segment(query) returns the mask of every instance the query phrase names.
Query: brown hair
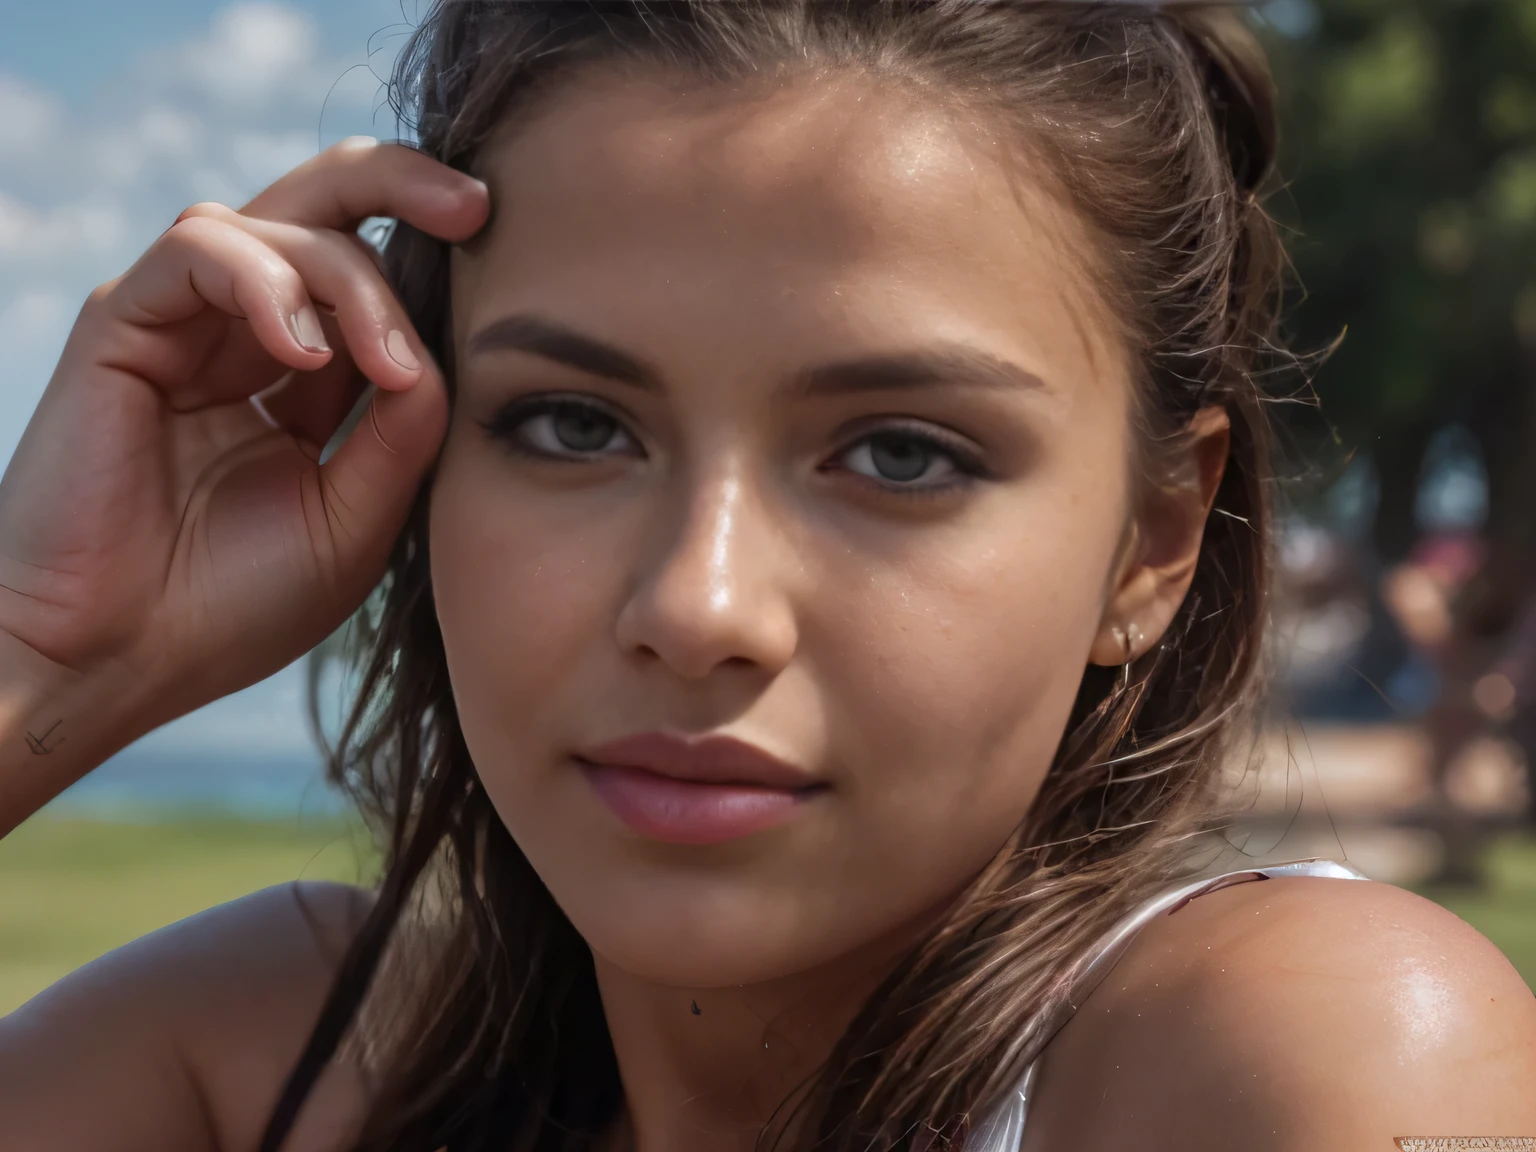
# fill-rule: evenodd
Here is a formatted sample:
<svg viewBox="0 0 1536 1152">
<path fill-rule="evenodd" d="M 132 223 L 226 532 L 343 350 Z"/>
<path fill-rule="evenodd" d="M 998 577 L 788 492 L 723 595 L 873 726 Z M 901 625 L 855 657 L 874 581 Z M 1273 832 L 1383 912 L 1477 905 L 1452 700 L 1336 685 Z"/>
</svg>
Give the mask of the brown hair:
<svg viewBox="0 0 1536 1152">
<path fill-rule="evenodd" d="M 1087 668 L 1064 740 L 1025 821 L 944 922 L 872 995 L 800 1100 L 796 1147 L 841 1150 L 963 1145 L 967 1117 L 978 1117 L 1050 1038 L 1039 1022 L 1093 942 L 1132 904 L 1193 868 L 1190 848 L 1220 822 L 1223 752 L 1247 727 L 1259 677 L 1270 538 L 1268 433 L 1257 381 L 1273 357 L 1283 256 L 1276 229 L 1256 196 L 1273 163 L 1274 97 L 1263 53 L 1238 14 L 1217 6 L 1015 0 L 591 0 L 581 3 L 438 0 L 403 52 L 391 87 L 394 107 L 412 123 L 425 153 L 465 170 L 495 127 L 585 64 L 622 61 L 728 82 L 849 67 L 914 85 L 966 113 L 997 117 L 1045 166 L 1098 242 L 1092 272 L 1134 355 L 1141 471 L 1150 487 L 1189 482 L 1172 463 L 1193 413 L 1220 406 L 1232 422 L 1230 455 L 1189 594 L 1162 642 L 1125 669 Z M 623 1096 L 588 950 L 494 813 L 460 733 L 429 583 L 426 485 L 377 592 L 356 620 L 361 689 L 330 763 L 387 843 L 383 884 L 273 1114 L 260 1149 L 278 1150 L 320 1071 L 381 996 L 413 989 L 380 1049 L 384 1087 L 356 1148 L 398 1152 L 587 1149 L 621 1114 Z M 452 379 L 446 245 L 400 224 L 385 246 L 385 267 L 419 332 Z M 386 952 L 395 955 L 406 921 L 422 922 L 409 980 L 372 982 Z"/>
</svg>

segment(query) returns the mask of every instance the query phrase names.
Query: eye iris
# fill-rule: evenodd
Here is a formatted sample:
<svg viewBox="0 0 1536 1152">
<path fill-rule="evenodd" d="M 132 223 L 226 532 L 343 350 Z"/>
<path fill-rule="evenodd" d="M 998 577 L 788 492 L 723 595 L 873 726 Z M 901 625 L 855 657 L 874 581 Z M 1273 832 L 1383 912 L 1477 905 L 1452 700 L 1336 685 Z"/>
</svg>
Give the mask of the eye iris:
<svg viewBox="0 0 1536 1152">
<path fill-rule="evenodd" d="M 926 470 L 930 460 L 930 450 L 920 441 L 911 437 L 895 435 L 874 436 L 870 444 L 871 461 L 884 479 L 901 482 L 909 481 L 919 478 Z"/>
<path fill-rule="evenodd" d="M 553 416 L 553 431 L 562 446 L 573 451 L 586 452 L 596 451 L 604 447 L 612 437 L 615 427 L 615 420 L 589 408 L 571 408 L 559 409 Z"/>
</svg>

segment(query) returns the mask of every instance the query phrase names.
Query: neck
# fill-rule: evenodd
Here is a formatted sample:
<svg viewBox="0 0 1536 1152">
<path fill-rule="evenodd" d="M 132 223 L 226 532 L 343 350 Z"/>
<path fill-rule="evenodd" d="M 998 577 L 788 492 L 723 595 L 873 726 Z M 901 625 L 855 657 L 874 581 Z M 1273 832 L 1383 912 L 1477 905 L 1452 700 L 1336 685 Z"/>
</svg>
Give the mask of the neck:
<svg viewBox="0 0 1536 1152">
<path fill-rule="evenodd" d="M 867 999 L 934 922 L 942 910 L 819 967 L 764 983 L 701 989 L 678 988 L 640 978 L 596 956 L 596 974 L 626 1096 L 628 1138 L 623 1142 L 636 1152 L 753 1152 L 765 1126 L 792 1136 L 796 1122 L 793 1107 Z"/>
</svg>

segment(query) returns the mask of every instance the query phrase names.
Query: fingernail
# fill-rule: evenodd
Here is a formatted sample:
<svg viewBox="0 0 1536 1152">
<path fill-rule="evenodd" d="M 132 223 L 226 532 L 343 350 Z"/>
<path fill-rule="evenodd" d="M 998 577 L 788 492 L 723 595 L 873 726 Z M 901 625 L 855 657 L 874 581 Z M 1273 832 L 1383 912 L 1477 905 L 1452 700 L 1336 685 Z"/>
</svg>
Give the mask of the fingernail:
<svg viewBox="0 0 1536 1152">
<path fill-rule="evenodd" d="M 330 350 L 318 315 L 312 307 L 306 306 L 290 316 L 289 321 L 290 329 L 298 343 L 313 352 L 325 352 Z"/>
<path fill-rule="evenodd" d="M 386 340 L 386 351 L 395 362 L 408 371 L 418 371 L 421 367 L 420 362 L 412 352 L 404 334 L 398 330 L 391 330 Z"/>
<path fill-rule="evenodd" d="M 360 150 L 372 148 L 378 146 L 378 139 L 372 136 L 364 135 L 352 135 L 338 142 L 338 147 L 347 150 Z"/>
</svg>

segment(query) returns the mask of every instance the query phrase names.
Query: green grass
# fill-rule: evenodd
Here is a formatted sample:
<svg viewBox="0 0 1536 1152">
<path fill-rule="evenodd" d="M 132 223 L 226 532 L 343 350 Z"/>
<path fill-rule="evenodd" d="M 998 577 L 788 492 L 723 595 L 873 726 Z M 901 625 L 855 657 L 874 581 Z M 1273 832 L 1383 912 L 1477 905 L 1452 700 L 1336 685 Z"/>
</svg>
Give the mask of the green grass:
<svg viewBox="0 0 1536 1152">
<path fill-rule="evenodd" d="M 301 878 L 358 881 L 370 856 L 363 833 L 341 822 L 306 820 L 260 822 L 208 817 L 126 823 L 38 816 L 0 841 L 0 1014 L 4 1014 L 77 967 L 130 940 L 199 911 L 273 884 Z"/>
<path fill-rule="evenodd" d="M 1510 960 L 1529 985 L 1536 989 L 1536 837 L 1506 837 L 1490 845 L 1484 858 L 1489 883 L 1486 892 L 1466 892 L 1425 887 L 1416 890 L 1454 912 L 1495 943 Z"/>
<path fill-rule="evenodd" d="M 272 884 L 300 878 L 355 881 L 367 877 L 373 856 L 363 835 L 353 825 L 323 821 L 254 822 L 204 817 L 138 823 L 44 817 L 34 818 L 0 842 L 0 1014 L 4 1014 L 70 971 L 121 944 L 195 912 Z M 1480 894 L 1420 889 L 1492 939 L 1536 988 L 1536 839 L 1508 839 L 1491 845 L 1487 859 L 1490 887 Z"/>
</svg>

